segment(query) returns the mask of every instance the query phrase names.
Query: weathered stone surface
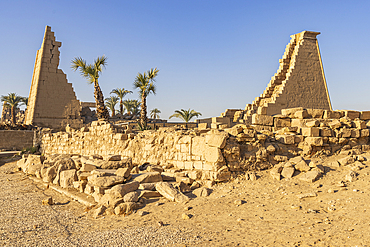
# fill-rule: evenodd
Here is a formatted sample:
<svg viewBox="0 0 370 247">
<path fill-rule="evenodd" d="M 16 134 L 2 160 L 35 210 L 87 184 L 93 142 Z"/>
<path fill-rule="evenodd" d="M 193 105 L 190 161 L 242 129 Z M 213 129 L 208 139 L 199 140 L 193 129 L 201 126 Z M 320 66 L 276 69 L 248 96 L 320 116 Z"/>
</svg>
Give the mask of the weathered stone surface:
<svg viewBox="0 0 370 247">
<path fill-rule="evenodd" d="M 125 184 L 119 184 L 112 187 L 112 188 L 105 191 L 105 194 L 110 194 L 118 198 L 118 197 L 122 197 L 126 194 L 133 191 L 137 190 L 139 186 L 139 182 L 135 181 L 130 182 Z"/>
<path fill-rule="evenodd" d="M 98 168 L 94 165 L 85 163 L 82 163 L 82 165 L 80 169 L 81 172 L 89 172 L 96 169 Z"/>
<path fill-rule="evenodd" d="M 140 198 L 149 198 L 162 197 L 162 196 L 159 192 L 150 190 L 142 190 L 140 193 L 139 199 Z"/>
<path fill-rule="evenodd" d="M 291 167 L 284 167 L 282 170 L 281 175 L 285 178 L 292 178 L 295 171 L 294 167 L 290 166 Z"/>
<path fill-rule="evenodd" d="M 296 162 L 295 169 L 302 172 L 307 172 L 311 169 L 303 159 L 302 160 L 297 163 Z"/>
<path fill-rule="evenodd" d="M 283 168 L 284 167 L 278 166 L 276 166 L 270 170 L 270 175 L 273 179 L 280 180 L 281 178 L 281 172 Z"/>
<path fill-rule="evenodd" d="M 299 179 L 303 181 L 309 182 L 313 182 L 318 178 L 320 177 L 321 173 L 319 171 L 315 170 L 316 171 L 309 171 L 301 175 Z"/>
<path fill-rule="evenodd" d="M 42 166 L 42 162 L 41 157 L 40 155 L 29 155 L 27 158 L 27 160 L 21 168 L 22 168 L 23 172 L 27 173 L 28 174 L 35 175 L 36 170 L 37 171 L 40 171 Z"/>
<path fill-rule="evenodd" d="M 101 187 L 108 187 L 123 183 L 124 182 L 124 178 L 119 176 L 109 176 L 99 177 L 92 176 L 88 177 L 88 182 L 94 186 Z"/>
<path fill-rule="evenodd" d="M 182 203 L 188 202 L 191 199 L 179 191 L 175 189 L 172 185 L 166 182 L 160 182 L 156 184 L 156 190 L 163 196 L 168 200 L 177 202 Z"/>
<path fill-rule="evenodd" d="M 310 137 L 319 137 L 320 135 L 320 129 L 316 127 L 303 127 L 305 128 L 301 128 L 302 134 L 303 136 Z"/>
<path fill-rule="evenodd" d="M 105 158 L 106 161 L 121 161 L 121 155 L 117 155 L 111 154 L 112 155 L 107 155 Z"/>
<path fill-rule="evenodd" d="M 60 172 L 60 186 L 63 188 L 73 188 L 73 182 L 77 181 L 76 169 L 71 169 L 69 170 L 65 170 Z"/>
<path fill-rule="evenodd" d="M 149 173 L 145 173 L 139 174 L 136 178 L 135 176 L 134 181 L 136 181 L 140 183 L 148 183 L 159 182 L 163 181 L 162 178 L 161 174 L 157 172 L 147 172 Z"/>
<path fill-rule="evenodd" d="M 46 183 L 53 182 L 57 174 L 57 168 L 55 165 L 51 167 L 42 167 L 41 172 L 41 176 L 44 182 L 48 182 Z"/>
<path fill-rule="evenodd" d="M 305 141 L 308 145 L 315 146 L 323 146 L 324 142 L 323 143 L 323 138 L 321 137 L 307 137 L 306 136 Z"/>
<path fill-rule="evenodd" d="M 252 124 L 259 125 L 273 126 L 273 117 L 271 116 L 265 115 L 253 114 L 252 117 Z"/>
<path fill-rule="evenodd" d="M 126 168 L 128 167 L 124 168 L 118 168 L 116 172 L 115 173 L 116 176 L 120 176 L 126 178 L 128 178 L 130 175 L 130 168 Z"/>
<path fill-rule="evenodd" d="M 226 133 L 222 133 L 222 132 L 220 133 L 211 133 L 206 135 L 206 142 L 209 146 L 214 147 L 220 148 L 224 148 L 224 147 L 226 143 L 227 136 Z"/>
<path fill-rule="evenodd" d="M 351 156 L 347 156 L 343 158 L 342 158 L 338 160 L 337 161 L 341 164 L 339 165 L 345 166 L 351 164 L 355 162 L 355 159 Z"/>
<path fill-rule="evenodd" d="M 124 195 L 124 202 L 138 202 L 140 194 L 141 193 L 137 191 L 134 191 L 130 192 Z"/>
<path fill-rule="evenodd" d="M 212 192 L 213 190 L 209 188 L 202 187 L 194 190 L 193 191 L 192 193 L 198 197 L 204 197 L 209 196 Z"/>
</svg>

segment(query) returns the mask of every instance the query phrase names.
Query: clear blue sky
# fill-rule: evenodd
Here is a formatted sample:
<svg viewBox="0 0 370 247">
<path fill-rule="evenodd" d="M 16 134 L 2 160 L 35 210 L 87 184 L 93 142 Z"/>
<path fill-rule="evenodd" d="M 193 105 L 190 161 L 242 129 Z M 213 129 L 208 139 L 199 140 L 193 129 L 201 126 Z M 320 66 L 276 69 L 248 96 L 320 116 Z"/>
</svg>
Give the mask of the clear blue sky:
<svg viewBox="0 0 370 247">
<path fill-rule="evenodd" d="M 277 1 L 217 0 L 95 1 L 34 1 L 1 0 L 0 5 L 0 66 L 1 70 L 0 83 L 0 95 L 5 95 L 13 91 L 22 96 L 28 96 L 31 82 L 36 51 L 40 48 L 46 24 L 50 26 L 56 35 L 56 40 L 62 42 L 60 61 L 59 67 L 67 74 L 68 81 L 72 83 L 78 99 L 82 101 L 93 101 L 93 86 L 86 83 L 85 79 L 70 69 L 70 62 L 74 57 L 81 56 L 91 64 L 95 58 L 104 54 L 108 57 L 108 65 L 99 79 L 105 98 L 113 88 L 122 87 L 133 91 L 132 84 L 138 72 L 143 72 L 153 67 L 161 69 L 157 78 L 157 94 L 148 96 L 148 109 L 159 108 L 162 112 L 161 117 L 166 119 L 177 109 L 194 109 L 202 113 L 204 117 L 218 116 L 227 108 L 243 108 L 261 94 L 278 67 L 278 63 L 292 34 L 306 30 L 322 32 L 318 38 L 331 101 L 334 109 L 370 110 L 370 80 L 368 74 L 370 67 L 370 50 L 369 46 L 370 34 L 370 1 Z M 127 98 L 137 99 L 139 93 L 135 92 Z"/>
</svg>

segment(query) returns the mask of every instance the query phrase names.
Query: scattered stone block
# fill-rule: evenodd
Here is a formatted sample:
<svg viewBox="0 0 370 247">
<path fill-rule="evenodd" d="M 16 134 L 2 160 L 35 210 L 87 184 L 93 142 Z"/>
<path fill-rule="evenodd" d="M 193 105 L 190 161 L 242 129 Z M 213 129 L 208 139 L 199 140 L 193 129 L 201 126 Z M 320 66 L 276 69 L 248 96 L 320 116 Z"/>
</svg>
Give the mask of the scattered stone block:
<svg viewBox="0 0 370 247">
<path fill-rule="evenodd" d="M 73 182 L 77 181 L 76 169 L 71 169 L 69 170 L 65 170 L 60 172 L 60 186 L 63 188 L 73 188 Z"/>
<path fill-rule="evenodd" d="M 99 187 L 110 187 L 115 185 L 120 184 L 124 182 L 124 178 L 119 176 L 106 176 L 100 177 L 90 176 L 89 178 L 88 176 L 88 181 L 91 185 Z"/>
<path fill-rule="evenodd" d="M 205 197 L 209 196 L 212 192 L 213 190 L 209 188 L 201 187 L 202 188 L 198 188 L 194 190 L 193 191 L 192 193 L 198 197 Z"/>
<path fill-rule="evenodd" d="M 149 172 L 147 173 L 143 173 L 138 176 L 134 178 L 134 181 L 136 181 L 140 183 L 146 183 L 159 182 L 163 181 L 162 178 L 161 174 L 158 172 Z"/>
<path fill-rule="evenodd" d="M 324 142 L 323 143 L 323 138 L 321 137 L 306 137 L 305 140 L 306 143 L 311 146 L 323 146 Z"/>
<path fill-rule="evenodd" d="M 127 179 L 130 175 L 130 169 L 126 167 L 127 168 L 118 168 L 116 172 L 115 173 L 116 176 L 120 176 L 125 178 Z"/>
<path fill-rule="evenodd" d="M 156 184 L 156 190 L 163 196 L 168 200 L 177 202 L 182 203 L 188 202 L 191 199 L 179 191 L 175 189 L 172 185 L 166 182 L 160 182 Z"/>
<path fill-rule="evenodd" d="M 320 177 L 321 173 L 320 172 L 315 170 L 316 171 L 309 171 L 305 173 L 302 174 L 299 179 L 303 181 L 309 182 L 313 182 Z"/>
<path fill-rule="evenodd" d="M 105 158 L 106 161 L 121 161 L 121 155 L 117 155 L 111 154 L 109 156 L 108 154 Z"/>
<path fill-rule="evenodd" d="M 296 111 L 294 114 L 294 117 L 300 119 L 304 119 L 309 117 L 307 110 L 303 109 L 303 110 Z"/>
<path fill-rule="evenodd" d="M 252 116 L 252 124 L 256 125 L 260 125 L 273 126 L 273 117 L 268 115 L 264 115 L 254 114 Z"/>
<path fill-rule="evenodd" d="M 124 198 L 124 202 L 138 202 L 140 194 L 141 193 L 137 191 L 134 191 L 130 192 L 124 195 L 123 200 Z"/>
<path fill-rule="evenodd" d="M 345 166 L 351 164 L 355 162 L 355 159 L 351 156 L 347 156 L 343 158 L 342 158 L 338 160 L 337 160 L 341 166 Z"/>
<path fill-rule="evenodd" d="M 137 190 L 139 186 L 139 182 L 137 181 L 133 181 L 125 184 L 119 184 L 112 187 L 112 188 L 105 191 L 105 194 L 109 194 L 112 195 L 117 198 L 122 197 L 128 193 L 133 191 Z"/>
<path fill-rule="evenodd" d="M 311 169 L 303 159 L 302 160 L 297 163 L 296 162 L 295 169 L 302 172 L 307 172 Z"/>
<path fill-rule="evenodd" d="M 288 166 L 290 167 L 284 167 L 281 172 L 281 175 L 285 178 L 292 178 L 295 171 L 295 168 L 292 166 Z"/>
<path fill-rule="evenodd" d="M 319 137 L 320 135 L 320 129 L 316 127 L 305 127 L 301 128 L 302 135 L 306 137 Z"/>
</svg>

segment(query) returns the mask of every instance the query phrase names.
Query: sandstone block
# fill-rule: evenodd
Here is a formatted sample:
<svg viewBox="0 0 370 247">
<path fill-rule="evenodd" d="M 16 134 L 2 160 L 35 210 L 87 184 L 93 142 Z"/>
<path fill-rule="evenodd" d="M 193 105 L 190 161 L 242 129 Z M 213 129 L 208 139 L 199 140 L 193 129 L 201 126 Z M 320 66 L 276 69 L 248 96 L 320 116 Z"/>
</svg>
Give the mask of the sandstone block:
<svg viewBox="0 0 370 247">
<path fill-rule="evenodd" d="M 133 191 L 137 190 L 139 186 L 139 182 L 135 181 L 130 182 L 125 184 L 119 184 L 112 187 L 112 188 L 105 191 L 105 194 L 109 194 L 116 198 L 122 197 L 128 193 Z"/>
<path fill-rule="evenodd" d="M 295 142 L 295 135 L 277 135 L 276 134 L 275 139 L 278 141 L 284 144 L 294 144 Z"/>
<path fill-rule="evenodd" d="M 301 127 L 302 134 L 303 136 L 308 137 L 319 137 L 320 135 L 320 129 L 316 127 L 310 127 L 312 128 L 307 127 L 303 127 L 302 129 Z"/>
<path fill-rule="evenodd" d="M 316 170 L 314 171 L 309 171 L 303 174 L 299 179 L 303 181 L 309 182 L 313 182 L 317 180 L 320 176 L 322 174 L 318 171 Z"/>
<path fill-rule="evenodd" d="M 360 129 L 366 129 L 366 122 L 361 120 L 355 120 L 357 121 L 353 121 L 353 122 L 355 126 L 355 128 Z"/>
<path fill-rule="evenodd" d="M 252 124 L 259 125 L 273 126 L 273 117 L 271 116 L 265 115 L 253 114 L 252 117 Z"/>
<path fill-rule="evenodd" d="M 325 110 L 324 113 L 323 118 L 326 119 L 339 119 L 341 116 L 340 112 L 328 110 Z"/>
<path fill-rule="evenodd" d="M 41 176 L 44 182 L 50 183 L 51 182 L 54 180 L 57 174 L 57 167 L 55 166 L 51 166 L 53 167 L 43 167 L 41 170 Z"/>
<path fill-rule="evenodd" d="M 329 137 L 333 136 L 333 132 L 332 129 L 331 129 L 327 127 L 322 127 L 324 128 L 320 128 L 320 136 L 325 137 Z"/>
<path fill-rule="evenodd" d="M 149 198 L 162 197 L 162 196 L 158 191 L 146 190 L 142 190 L 140 193 L 139 199 L 140 198 Z"/>
<path fill-rule="evenodd" d="M 176 177 L 176 182 L 178 183 L 182 182 L 186 184 L 192 184 L 194 180 L 188 177 Z"/>
<path fill-rule="evenodd" d="M 207 145 L 204 149 L 204 154 L 203 152 L 204 157 L 207 162 L 214 163 L 218 162 L 220 163 L 224 162 L 224 159 L 222 153 L 220 149 L 216 147 L 207 147 Z"/>
<path fill-rule="evenodd" d="M 206 142 L 209 146 L 214 147 L 220 148 L 224 148 L 224 147 L 226 143 L 227 135 L 225 134 L 207 134 L 206 137 Z"/>
<path fill-rule="evenodd" d="M 140 194 L 141 193 L 137 191 L 134 191 L 130 192 L 124 195 L 123 200 L 124 198 L 124 202 L 138 202 Z"/>
<path fill-rule="evenodd" d="M 282 115 L 287 116 L 291 118 L 293 118 L 295 114 L 295 112 L 299 111 L 303 111 L 303 108 L 301 107 L 296 107 L 298 108 L 294 108 L 282 109 L 281 112 Z"/>
<path fill-rule="evenodd" d="M 351 129 L 351 136 L 349 137 L 354 138 L 359 138 L 361 136 L 361 132 L 360 129 Z"/>
<path fill-rule="evenodd" d="M 352 119 L 352 120 L 360 117 L 360 112 L 356 111 L 352 111 L 346 110 L 344 112 L 344 116 L 349 118 Z"/>
<path fill-rule="evenodd" d="M 281 172 L 281 175 L 285 178 L 292 178 L 295 171 L 294 167 L 290 166 L 288 167 L 284 167 Z"/>
<path fill-rule="evenodd" d="M 360 119 L 363 120 L 370 120 L 370 111 L 361 111 L 360 114 Z"/>
<path fill-rule="evenodd" d="M 157 183 L 142 183 L 141 185 L 140 183 L 138 189 L 143 190 L 149 190 L 151 191 L 155 190 L 155 184 Z"/>
<path fill-rule="evenodd" d="M 324 142 L 323 143 L 323 138 L 321 137 L 306 137 L 305 140 L 306 143 L 311 146 L 323 146 Z"/>
<path fill-rule="evenodd" d="M 85 163 L 82 163 L 82 165 L 80 169 L 81 172 L 89 172 L 96 169 L 98 168 L 94 165 Z"/>
<path fill-rule="evenodd" d="M 229 171 L 228 167 L 224 166 L 224 167 L 220 169 L 216 172 L 214 172 L 212 177 L 214 181 L 227 181 L 229 180 L 231 176 L 231 172 Z"/>
<path fill-rule="evenodd" d="M 307 110 L 303 109 L 305 110 L 300 110 L 295 112 L 294 115 L 295 118 L 300 119 L 304 119 L 309 117 Z"/>
<path fill-rule="evenodd" d="M 90 176 L 88 179 L 89 184 L 99 187 L 108 187 L 123 183 L 124 182 L 124 178 L 119 176 L 105 176 L 101 177 Z"/>
<path fill-rule="evenodd" d="M 60 172 L 60 186 L 63 188 L 73 188 L 73 182 L 77 181 L 76 169 L 71 169 L 69 170 L 65 170 Z"/>
<path fill-rule="evenodd" d="M 120 161 L 121 159 L 121 155 L 117 155 L 109 154 L 111 155 L 107 155 L 105 158 L 106 161 Z"/>
<path fill-rule="evenodd" d="M 343 158 L 342 158 L 338 160 L 337 160 L 340 164 L 341 166 L 345 166 L 351 164 L 355 162 L 355 159 L 351 156 L 347 156 Z"/>
<path fill-rule="evenodd" d="M 143 173 L 138 176 L 134 178 L 134 181 L 136 181 L 140 183 L 146 183 L 159 182 L 163 181 L 162 178 L 161 173 L 157 172 L 149 172 L 147 173 Z"/>
<path fill-rule="evenodd" d="M 198 128 L 199 130 L 203 130 L 208 128 L 208 123 L 198 123 Z"/>
<path fill-rule="evenodd" d="M 311 169 L 303 159 L 302 160 L 296 163 L 295 168 L 297 170 L 303 172 L 307 172 Z"/>
<path fill-rule="evenodd" d="M 315 118 L 322 118 L 323 116 L 324 110 L 322 109 L 306 109 L 308 114 L 309 114 L 310 117 Z"/>
<path fill-rule="evenodd" d="M 163 196 L 168 200 L 177 202 L 182 203 L 188 202 L 191 199 L 179 191 L 175 189 L 172 185 L 166 182 L 160 182 L 156 184 L 156 190 Z"/>
<path fill-rule="evenodd" d="M 195 189 L 192 193 L 198 197 L 204 197 L 209 196 L 212 192 L 213 190 L 209 188 L 201 187 L 202 188 Z"/>
<path fill-rule="evenodd" d="M 366 137 L 370 136 L 370 130 L 368 129 L 362 129 L 361 132 L 361 137 Z"/>
<path fill-rule="evenodd" d="M 290 118 L 286 118 L 274 117 L 274 127 L 290 127 L 291 125 L 291 120 Z"/>
<path fill-rule="evenodd" d="M 270 175 L 273 179 L 280 180 L 281 178 L 281 172 L 283 168 L 284 167 L 278 166 L 276 166 L 270 170 Z"/>
<path fill-rule="evenodd" d="M 130 169 L 126 167 L 127 168 L 118 168 L 116 172 L 115 173 L 116 176 L 120 176 L 126 178 L 128 178 L 130 175 Z"/>
</svg>

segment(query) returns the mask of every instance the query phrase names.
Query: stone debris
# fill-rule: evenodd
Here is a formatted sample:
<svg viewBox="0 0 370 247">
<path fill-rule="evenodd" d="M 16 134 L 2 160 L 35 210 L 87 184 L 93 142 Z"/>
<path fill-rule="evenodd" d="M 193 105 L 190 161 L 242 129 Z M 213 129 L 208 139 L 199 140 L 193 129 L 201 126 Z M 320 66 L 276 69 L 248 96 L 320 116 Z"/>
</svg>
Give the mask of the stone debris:
<svg viewBox="0 0 370 247">
<path fill-rule="evenodd" d="M 198 197 L 205 197 L 209 196 L 212 192 L 212 189 L 204 187 L 200 187 L 202 188 L 198 188 L 194 190 L 193 191 L 192 193 Z"/>
<path fill-rule="evenodd" d="M 310 193 L 305 193 L 297 195 L 298 199 L 301 199 L 309 197 L 316 197 L 317 195 L 317 194 L 313 192 L 308 192 Z"/>
<path fill-rule="evenodd" d="M 183 194 L 178 190 L 176 189 L 170 184 L 166 182 L 160 182 L 156 184 L 156 190 L 163 196 L 170 201 L 173 201 L 181 203 L 185 203 L 189 201 L 190 199 L 190 198 Z"/>
<path fill-rule="evenodd" d="M 42 201 L 42 205 L 53 205 L 54 204 L 53 201 L 52 197 L 49 197 L 43 200 Z"/>
<path fill-rule="evenodd" d="M 303 181 L 309 182 L 313 182 L 315 181 L 320 177 L 321 173 L 321 172 L 314 170 L 316 171 L 309 171 L 301 175 L 299 179 Z"/>
</svg>

